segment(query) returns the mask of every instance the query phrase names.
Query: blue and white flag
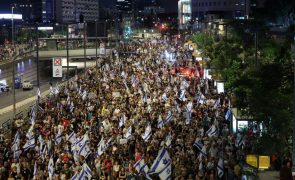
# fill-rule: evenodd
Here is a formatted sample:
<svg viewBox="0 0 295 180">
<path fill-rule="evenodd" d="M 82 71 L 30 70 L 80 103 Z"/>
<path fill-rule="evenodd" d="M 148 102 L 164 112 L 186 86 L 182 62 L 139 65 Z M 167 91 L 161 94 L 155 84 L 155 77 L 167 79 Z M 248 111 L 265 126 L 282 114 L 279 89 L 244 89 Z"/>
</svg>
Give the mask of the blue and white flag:
<svg viewBox="0 0 295 180">
<path fill-rule="evenodd" d="M 217 165 L 217 173 L 219 178 L 223 178 L 222 177 L 224 174 L 224 166 L 223 159 L 220 158 Z"/>
<path fill-rule="evenodd" d="M 202 157 L 207 157 L 207 153 L 206 146 L 203 146 L 201 150 L 200 149 L 199 159 Z"/>
<path fill-rule="evenodd" d="M 164 170 L 167 166 L 171 164 L 171 160 L 169 156 L 168 152 L 163 146 L 158 153 L 158 154 L 151 167 L 149 171 L 149 175 L 150 174 L 158 173 Z"/>
<path fill-rule="evenodd" d="M 59 129 L 58 132 L 55 137 L 55 145 L 57 145 L 61 143 L 63 135 L 61 129 Z"/>
<path fill-rule="evenodd" d="M 67 101 L 67 105 L 71 105 L 71 100 L 69 94 L 67 97 L 66 103 Z"/>
<path fill-rule="evenodd" d="M 18 150 L 15 150 L 13 155 L 14 159 L 19 159 L 19 155 L 20 156 L 22 152 L 19 148 Z"/>
<path fill-rule="evenodd" d="M 70 112 L 73 112 L 75 107 L 74 108 L 74 104 L 72 100 L 70 107 Z"/>
<path fill-rule="evenodd" d="M 215 102 L 213 106 L 213 109 L 217 109 L 220 105 L 220 98 L 218 98 Z"/>
<path fill-rule="evenodd" d="M 151 180 L 151 179 L 148 174 L 149 168 L 147 164 L 145 163 L 144 158 L 143 156 L 141 159 L 136 162 L 133 166 L 136 170 L 138 173 L 139 174 L 143 173 L 146 177 L 147 179 Z"/>
<path fill-rule="evenodd" d="M 189 102 L 186 106 L 185 108 L 186 110 L 185 114 L 186 118 L 186 125 L 190 124 L 192 119 L 192 102 Z"/>
<path fill-rule="evenodd" d="M 78 173 L 77 172 L 72 176 L 71 180 L 78 180 Z"/>
<path fill-rule="evenodd" d="M 159 176 L 161 180 L 170 180 L 171 178 L 172 171 L 171 168 L 171 162 L 169 162 L 166 167 L 159 172 Z"/>
<path fill-rule="evenodd" d="M 169 124 L 167 123 L 171 122 L 172 118 L 172 112 L 170 111 L 168 111 L 166 118 L 165 124 Z"/>
<path fill-rule="evenodd" d="M 166 102 L 167 100 L 167 96 L 165 92 L 161 97 L 161 102 Z"/>
<path fill-rule="evenodd" d="M 53 95 L 54 93 L 52 85 L 50 85 L 49 94 L 49 95 Z"/>
<path fill-rule="evenodd" d="M 206 100 L 206 98 L 200 91 L 200 93 L 197 97 L 197 102 L 200 104 L 205 104 Z"/>
<path fill-rule="evenodd" d="M 172 136 L 170 131 L 165 140 L 165 143 L 166 147 L 171 148 L 172 144 L 173 137 Z"/>
<path fill-rule="evenodd" d="M 227 113 L 226 111 L 225 118 L 226 120 L 230 120 L 231 116 L 231 111 L 228 107 Z"/>
<path fill-rule="evenodd" d="M 54 165 L 53 158 L 51 157 L 48 164 L 48 169 L 49 179 L 52 180 L 53 179 L 54 171 Z"/>
<path fill-rule="evenodd" d="M 127 130 L 127 131 L 124 135 L 124 136 L 127 140 L 132 134 L 132 126 L 130 126 Z"/>
<path fill-rule="evenodd" d="M 55 94 L 59 94 L 59 88 L 58 83 L 56 83 Z"/>
<path fill-rule="evenodd" d="M 37 98 L 41 98 L 41 93 L 39 88 L 37 88 L 37 93 L 36 91 Z"/>
<path fill-rule="evenodd" d="M 119 128 L 120 128 L 125 124 L 126 120 L 125 114 L 120 118 L 119 123 Z"/>
<path fill-rule="evenodd" d="M 30 148 L 34 148 L 35 146 L 35 138 L 33 137 L 32 136 L 29 140 L 28 138 L 24 146 L 23 147 L 24 151 L 26 151 L 30 149 Z"/>
<path fill-rule="evenodd" d="M 147 103 L 147 95 L 145 93 L 142 98 L 142 102 L 145 103 Z"/>
<path fill-rule="evenodd" d="M 163 122 L 161 115 L 159 115 L 158 119 L 157 128 L 163 128 L 164 123 Z"/>
<path fill-rule="evenodd" d="M 37 166 L 36 161 L 34 165 L 33 178 L 34 180 L 38 177 L 36 177 L 37 175 Z"/>
<path fill-rule="evenodd" d="M 208 137 L 212 137 L 217 135 L 218 134 L 218 130 L 215 125 L 212 125 L 206 133 L 208 136 Z"/>
<path fill-rule="evenodd" d="M 106 147 L 104 138 L 102 136 L 102 138 L 97 147 L 97 153 L 98 157 L 102 155 L 105 151 L 105 147 Z"/>
<path fill-rule="evenodd" d="M 78 150 L 77 154 L 86 158 L 91 154 L 89 153 L 91 153 L 88 145 L 84 140 L 83 143 L 79 150 Z"/>
<path fill-rule="evenodd" d="M 72 144 L 76 142 L 76 134 L 73 130 L 73 133 L 72 131 L 68 137 L 68 141 Z"/>
<path fill-rule="evenodd" d="M 15 135 L 14 140 L 12 143 L 12 151 L 14 151 L 18 149 L 19 149 L 20 141 L 20 134 L 18 130 Z"/>
<path fill-rule="evenodd" d="M 204 145 L 203 144 L 200 138 L 196 138 L 196 139 L 193 145 L 199 149 L 201 151 Z"/>
<path fill-rule="evenodd" d="M 152 129 L 150 124 L 148 124 L 143 135 L 142 136 L 142 137 L 146 143 L 148 141 L 152 134 Z"/>
<path fill-rule="evenodd" d="M 84 177 L 83 175 L 84 178 L 82 179 L 86 178 L 87 179 L 91 179 L 92 175 L 92 172 L 88 165 L 85 163 L 84 163 L 82 167 L 84 171 Z"/>
<path fill-rule="evenodd" d="M 185 90 L 186 89 L 182 90 L 179 97 L 177 98 L 181 101 L 185 101 L 186 100 L 185 96 L 186 92 Z"/>
<path fill-rule="evenodd" d="M 235 146 L 236 144 L 236 147 L 241 147 L 241 146 L 245 145 L 245 140 L 243 136 L 239 133 L 237 135 Z"/>
</svg>

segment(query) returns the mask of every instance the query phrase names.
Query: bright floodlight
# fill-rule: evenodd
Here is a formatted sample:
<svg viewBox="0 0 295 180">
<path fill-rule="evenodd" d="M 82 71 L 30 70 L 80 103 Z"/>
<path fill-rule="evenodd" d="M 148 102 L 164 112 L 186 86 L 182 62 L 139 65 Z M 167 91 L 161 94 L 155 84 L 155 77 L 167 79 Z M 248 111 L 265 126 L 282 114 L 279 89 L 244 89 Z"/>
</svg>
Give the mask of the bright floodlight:
<svg viewBox="0 0 295 180">
<path fill-rule="evenodd" d="M 13 19 L 18 20 L 22 20 L 22 14 L 0 14 L 0 19 L 10 19 L 8 20 Z"/>
</svg>

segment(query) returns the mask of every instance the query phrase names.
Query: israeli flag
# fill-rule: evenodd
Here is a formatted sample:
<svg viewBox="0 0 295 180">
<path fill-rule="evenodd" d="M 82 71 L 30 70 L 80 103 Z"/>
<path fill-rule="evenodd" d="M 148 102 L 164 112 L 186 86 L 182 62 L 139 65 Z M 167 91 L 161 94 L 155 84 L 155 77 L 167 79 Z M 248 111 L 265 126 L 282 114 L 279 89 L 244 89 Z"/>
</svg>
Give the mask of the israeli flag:
<svg viewBox="0 0 295 180">
<path fill-rule="evenodd" d="M 143 138 L 146 143 L 150 137 L 151 137 L 152 133 L 151 125 L 149 124 L 146 128 L 144 134 L 142 135 L 142 139 Z"/>
<path fill-rule="evenodd" d="M 30 149 L 30 148 L 34 148 L 35 146 L 35 138 L 33 137 L 29 139 L 28 138 L 24 146 L 23 147 L 24 151 L 26 151 Z"/>
<path fill-rule="evenodd" d="M 50 84 L 49 95 L 53 95 L 54 93 L 53 88 Z"/>
<path fill-rule="evenodd" d="M 172 171 L 171 168 L 171 162 L 169 162 L 166 167 L 159 172 L 159 176 L 161 180 L 170 180 L 171 178 Z"/>
<path fill-rule="evenodd" d="M 166 102 L 167 100 L 167 96 L 165 92 L 161 97 L 161 102 Z"/>
<path fill-rule="evenodd" d="M 84 162 L 82 169 L 83 167 L 83 169 L 85 173 L 84 174 L 84 179 L 86 176 L 86 179 L 91 179 L 92 175 L 92 172 L 88 165 L 85 163 Z"/>
<path fill-rule="evenodd" d="M 36 178 L 37 174 L 37 165 L 35 161 L 33 174 L 33 179 L 36 179 L 37 177 Z"/>
<path fill-rule="evenodd" d="M 91 153 L 87 143 L 84 141 L 83 142 L 83 143 L 79 150 L 78 150 L 77 154 L 82 156 L 86 158 L 91 154 L 89 153 Z"/>
<path fill-rule="evenodd" d="M 33 131 L 32 133 L 33 129 L 33 126 L 31 126 L 26 134 L 26 138 L 29 139 L 31 139 L 33 136 Z"/>
<path fill-rule="evenodd" d="M 217 165 L 217 173 L 219 178 L 223 178 L 222 177 L 224 174 L 224 166 L 223 159 L 220 158 Z"/>
<path fill-rule="evenodd" d="M 163 128 L 164 123 L 163 122 L 161 115 L 159 115 L 158 120 L 157 128 Z"/>
<path fill-rule="evenodd" d="M 13 155 L 14 159 L 19 159 L 19 155 L 20 156 L 22 152 L 19 148 L 18 150 L 15 150 Z"/>
<path fill-rule="evenodd" d="M 52 180 L 53 179 L 54 171 L 54 165 L 53 158 L 51 157 L 48 164 L 48 169 L 49 179 Z"/>
<path fill-rule="evenodd" d="M 164 123 L 168 124 L 172 119 L 172 112 L 170 111 L 168 111 L 166 118 L 166 122 Z"/>
<path fill-rule="evenodd" d="M 231 116 L 231 111 L 228 107 L 227 113 L 226 111 L 225 118 L 226 120 L 230 120 Z"/>
<path fill-rule="evenodd" d="M 245 141 L 243 136 L 239 133 L 237 135 L 236 143 L 236 147 L 242 147 L 240 146 L 245 145 Z"/>
<path fill-rule="evenodd" d="M 148 174 L 149 168 L 147 164 L 145 163 L 144 158 L 143 156 L 141 159 L 136 162 L 133 166 L 136 170 L 138 173 L 139 174 L 143 173 L 146 177 L 147 179 L 151 180 L 151 179 Z"/>
<path fill-rule="evenodd" d="M 20 144 L 20 134 L 18 130 L 15 135 L 14 140 L 12 143 L 12 151 L 17 150 Z"/>
<path fill-rule="evenodd" d="M 197 100 L 198 104 L 205 104 L 206 100 L 206 97 L 200 92 L 201 93 L 197 96 Z"/>
<path fill-rule="evenodd" d="M 67 105 L 71 105 L 70 96 L 68 94 L 67 98 L 66 103 L 67 101 Z"/>
<path fill-rule="evenodd" d="M 213 109 L 217 109 L 219 107 L 220 103 L 220 98 L 218 98 L 215 102 L 213 106 Z"/>
<path fill-rule="evenodd" d="M 104 138 L 102 138 L 98 145 L 97 149 L 97 153 L 98 157 L 102 155 L 105 151 L 105 147 L 106 147 Z"/>
<path fill-rule="evenodd" d="M 125 123 L 126 119 L 125 114 L 120 118 L 119 123 L 119 128 L 121 128 Z"/>
<path fill-rule="evenodd" d="M 162 147 L 153 163 L 149 171 L 149 174 L 159 173 L 163 171 L 169 164 L 170 166 L 171 160 L 167 151 L 164 147 Z"/>
<path fill-rule="evenodd" d="M 59 94 L 59 87 L 57 83 L 56 82 L 55 94 Z"/>
<path fill-rule="evenodd" d="M 58 132 L 55 137 L 55 145 L 57 145 L 61 143 L 63 135 L 61 131 L 61 129 L 59 129 Z"/>
<path fill-rule="evenodd" d="M 203 157 L 207 157 L 207 153 L 206 146 L 203 146 L 201 150 L 200 151 L 199 158 Z"/>
<path fill-rule="evenodd" d="M 178 99 L 181 101 L 185 101 L 186 98 L 185 97 L 186 91 L 184 90 L 182 90 Z"/>
<path fill-rule="evenodd" d="M 142 98 L 142 102 L 145 103 L 147 103 L 147 95 L 145 93 Z"/>
<path fill-rule="evenodd" d="M 132 134 L 132 126 L 130 126 L 127 131 L 124 135 L 124 136 L 127 140 Z"/>
<path fill-rule="evenodd" d="M 166 147 L 171 148 L 172 144 L 173 136 L 172 138 L 171 131 L 167 136 L 165 140 L 165 143 Z"/>
<path fill-rule="evenodd" d="M 208 136 L 208 137 L 212 137 L 217 135 L 218 131 L 218 130 L 215 125 L 212 125 L 206 133 Z"/>
<path fill-rule="evenodd" d="M 192 112 L 192 108 L 193 106 L 192 102 L 190 102 L 186 105 L 185 110 L 186 108 L 186 112 Z"/>
<path fill-rule="evenodd" d="M 74 104 L 72 100 L 70 107 L 70 112 L 73 112 L 75 107 L 74 108 Z"/>
<path fill-rule="evenodd" d="M 73 131 L 68 137 L 68 141 L 72 144 L 76 142 L 76 133 Z"/>
<path fill-rule="evenodd" d="M 78 173 L 77 172 L 73 175 L 75 176 L 72 176 L 71 180 L 78 180 Z"/>
<path fill-rule="evenodd" d="M 199 149 L 201 151 L 202 150 L 204 145 L 203 144 L 200 138 L 196 138 L 196 139 L 193 145 Z"/>
<path fill-rule="evenodd" d="M 39 88 L 37 88 L 37 93 L 36 91 L 37 98 L 41 98 L 41 93 Z"/>
</svg>

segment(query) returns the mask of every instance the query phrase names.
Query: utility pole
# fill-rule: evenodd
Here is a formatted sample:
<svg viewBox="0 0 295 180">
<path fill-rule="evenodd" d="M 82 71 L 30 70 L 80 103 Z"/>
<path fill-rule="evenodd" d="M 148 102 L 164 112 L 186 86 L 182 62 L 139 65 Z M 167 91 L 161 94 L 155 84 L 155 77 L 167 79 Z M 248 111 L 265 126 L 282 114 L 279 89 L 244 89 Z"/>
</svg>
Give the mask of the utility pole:
<svg viewBox="0 0 295 180">
<path fill-rule="evenodd" d="M 83 43 L 84 49 L 84 66 L 85 76 L 86 74 L 86 22 L 85 21 L 83 22 L 84 28 L 84 35 L 83 39 L 84 39 Z"/>
<path fill-rule="evenodd" d="M 295 35 L 293 38 L 293 44 L 291 45 L 291 49 L 294 66 L 293 64 L 293 84 L 294 82 L 293 89 L 293 132 L 292 141 L 293 145 L 292 150 L 292 165 L 293 163 L 292 170 L 292 174 L 294 178 L 295 172 Z"/>
<path fill-rule="evenodd" d="M 66 24 L 66 44 L 67 58 L 67 79 L 69 79 L 69 33 L 68 24 Z"/>
</svg>

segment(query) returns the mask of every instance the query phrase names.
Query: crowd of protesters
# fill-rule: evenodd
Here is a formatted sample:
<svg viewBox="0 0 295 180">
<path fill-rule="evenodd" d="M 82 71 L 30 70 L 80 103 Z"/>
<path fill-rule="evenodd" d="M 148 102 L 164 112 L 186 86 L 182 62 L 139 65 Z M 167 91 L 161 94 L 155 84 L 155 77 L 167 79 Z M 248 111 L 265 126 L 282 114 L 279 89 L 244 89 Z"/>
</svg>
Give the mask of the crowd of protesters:
<svg viewBox="0 0 295 180">
<path fill-rule="evenodd" d="M 14 56 L 21 56 L 25 55 L 25 53 L 30 51 L 32 49 L 32 45 L 18 44 L 14 44 L 14 45 L 11 43 L 6 41 L 1 47 L 0 45 L 0 62 L 3 61 L 12 60 Z"/>
<path fill-rule="evenodd" d="M 143 159 L 148 168 L 154 166 L 160 149 L 165 149 L 169 156 L 172 167 L 169 178 L 182 180 L 217 179 L 239 179 L 241 175 L 241 169 L 238 162 L 244 155 L 240 147 L 241 137 L 236 137 L 230 133 L 229 126 L 230 100 L 226 93 L 218 94 L 213 81 L 199 77 L 189 80 L 184 77 L 171 75 L 170 71 L 174 68 L 173 63 L 167 63 L 163 54 L 165 50 L 174 48 L 175 56 L 178 66 L 185 62 L 183 58 L 191 58 L 181 54 L 186 51 L 178 44 L 173 44 L 168 41 L 157 40 L 142 42 L 136 46 L 137 54 L 131 54 L 123 57 L 117 54 L 112 58 L 100 63 L 99 69 L 90 68 L 85 75 L 77 76 L 62 87 L 51 88 L 51 94 L 32 110 L 29 123 L 19 119 L 15 120 L 11 138 L 0 137 L 0 179 L 74 179 L 80 176 L 96 179 L 159 179 L 159 172 L 152 174 L 145 170 L 139 173 L 134 164 Z M 85 164 L 91 172 L 86 171 Z M 124 47 L 133 51 L 132 47 Z"/>
</svg>

